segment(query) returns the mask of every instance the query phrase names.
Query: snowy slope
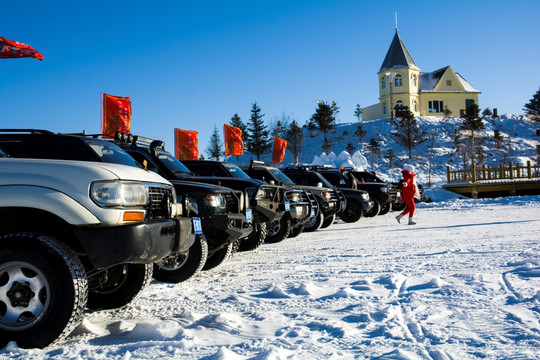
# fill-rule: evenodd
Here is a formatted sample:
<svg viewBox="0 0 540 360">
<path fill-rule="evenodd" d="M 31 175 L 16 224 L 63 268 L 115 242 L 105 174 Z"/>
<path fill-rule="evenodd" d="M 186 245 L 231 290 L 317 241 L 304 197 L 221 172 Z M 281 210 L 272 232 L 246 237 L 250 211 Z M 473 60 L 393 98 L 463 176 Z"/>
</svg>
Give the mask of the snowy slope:
<svg viewBox="0 0 540 360">
<path fill-rule="evenodd" d="M 153 282 L 137 301 L 120 310 L 87 313 L 84 322 L 62 343 L 43 350 L 23 350 L 12 344 L 0 351 L 0 359 L 204 359 L 208 360 L 363 359 L 539 359 L 540 337 L 540 196 L 474 200 L 453 200 L 419 205 L 416 226 L 398 225 L 392 214 L 362 219 L 356 223 L 335 222 L 331 227 L 276 244 L 265 244 L 254 252 L 240 253 L 218 268 L 203 273 L 191 281 L 177 285 Z"/>
<path fill-rule="evenodd" d="M 399 179 L 401 167 L 407 162 L 416 166 L 419 183 L 429 184 L 429 171 L 428 148 L 433 147 L 432 169 L 431 184 L 440 185 L 446 181 L 446 166 L 449 165 L 454 170 L 463 168 L 461 157 L 455 153 L 454 144 L 454 131 L 460 127 L 463 121 L 458 117 L 443 118 L 422 116 L 417 118 L 418 125 L 424 131 L 433 134 L 434 140 L 423 143 L 417 148 L 413 150 L 413 159 L 408 159 L 408 150 L 395 142 L 391 134 L 394 128 L 389 119 L 385 119 L 361 123 L 366 133 L 361 143 L 354 133 L 359 123 L 337 123 L 335 129 L 330 132 L 329 139 L 332 144 L 331 150 L 337 158 L 346 148 L 349 142 L 368 159 L 368 170 L 374 170 L 386 179 Z M 509 162 L 525 164 L 529 159 L 535 164 L 537 160 L 536 149 L 539 139 L 536 135 L 536 129 L 540 128 L 540 124 L 530 121 L 527 117 L 520 115 L 510 115 L 506 114 L 496 118 L 486 117 L 484 123 L 485 128 L 476 135 L 485 139 L 484 151 L 487 156 L 485 164 L 491 166 L 498 167 L 501 162 L 508 164 Z M 322 154 L 323 133 L 315 130 L 313 137 L 305 127 L 304 130 L 303 150 L 299 157 L 300 162 L 306 164 L 312 164 L 315 157 Z M 365 147 L 373 137 L 380 143 L 380 154 L 372 157 Z M 228 161 L 248 166 L 250 159 L 256 158 L 247 152 L 243 157 L 229 157 Z M 495 130 L 499 130 L 504 139 L 502 143 L 503 148 L 497 150 L 494 135 Z M 284 162 L 277 166 L 283 166 L 294 163 L 293 155 L 287 149 Z M 394 169 L 390 169 L 390 162 L 385 157 L 391 148 L 397 156 L 393 163 Z M 271 163 L 271 154 L 267 154 L 261 158 L 267 163 Z"/>
</svg>

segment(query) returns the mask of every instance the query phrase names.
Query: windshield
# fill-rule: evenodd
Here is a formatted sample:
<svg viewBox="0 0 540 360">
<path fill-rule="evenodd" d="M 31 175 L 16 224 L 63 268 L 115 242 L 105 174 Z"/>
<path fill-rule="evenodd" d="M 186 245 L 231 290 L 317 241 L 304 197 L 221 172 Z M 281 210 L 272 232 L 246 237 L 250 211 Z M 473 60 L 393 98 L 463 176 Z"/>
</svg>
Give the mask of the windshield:
<svg viewBox="0 0 540 360">
<path fill-rule="evenodd" d="M 118 146 L 112 143 L 105 141 L 88 141 L 89 147 L 105 162 L 109 163 L 113 163 L 131 166 L 140 167 L 140 165 L 126 152 Z"/>
<path fill-rule="evenodd" d="M 168 152 L 158 152 L 157 155 L 161 163 L 177 176 L 184 175 L 191 177 L 191 171 L 182 163 L 174 157 Z"/>
<path fill-rule="evenodd" d="M 278 169 L 268 169 L 269 172 L 280 182 L 286 185 L 295 185 L 295 183 L 288 177 L 282 172 Z"/>
<path fill-rule="evenodd" d="M 332 188 L 333 186 L 328 180 L 319 173 L 315 173 L 317 177 L 324 187 Z"/>
<path fill-rule="evenodd" d="M 250 179 L 250 177 L 240 168 L 237 165 L 228 163 L 223 163 L 223 165 L 227 170 L 232 177 L 242 178 L 246 179 Z"/>
</svg>

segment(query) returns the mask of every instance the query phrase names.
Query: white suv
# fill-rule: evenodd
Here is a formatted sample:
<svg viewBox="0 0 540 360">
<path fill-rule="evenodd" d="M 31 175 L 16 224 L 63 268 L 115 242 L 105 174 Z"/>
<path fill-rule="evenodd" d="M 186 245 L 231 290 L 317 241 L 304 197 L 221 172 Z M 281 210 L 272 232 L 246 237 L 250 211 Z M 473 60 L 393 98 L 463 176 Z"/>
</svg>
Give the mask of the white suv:
<svg viewBox="0 0 540 360">
<path fill-rule="evenodd" d="M 84 309 L 114 308 L 122 306 L 133 300 L 151 280 L 153 262 L 161 259 L 175 251 L 189 247 L 195 238 L 180 238 L 178 220 L 173 219 L 177 211 L 175 190 L 168 181 L 152 172 L 126 165 L 92 162 L 8 158 L 0 151 L 0 349 L 10 341 L 16 341 L 20 347 L 43 347 L 69 334 L 82 320 Z"/>
</svg>

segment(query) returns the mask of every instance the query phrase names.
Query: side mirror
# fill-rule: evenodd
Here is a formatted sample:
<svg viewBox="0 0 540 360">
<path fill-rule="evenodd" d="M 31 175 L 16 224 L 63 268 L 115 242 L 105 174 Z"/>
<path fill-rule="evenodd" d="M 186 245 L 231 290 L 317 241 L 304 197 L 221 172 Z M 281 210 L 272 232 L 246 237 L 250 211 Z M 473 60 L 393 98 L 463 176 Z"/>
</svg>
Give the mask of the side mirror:
<svg viewBox="0 0 540 360">
<path fill-rule="evenodd" d="M 270 180 L 269 183 L 269 184 L 274 185 L 275 185 L 275 181 L 274 180 Z"/>
<path fill-rule="evenodd" d="M 345 180 L 341 179 L 339 182 L 340 185 L 345 185 Z"/>
<path fill-rule="evenodd" d="M 324 185 L 320 182 L 318 182 L 317 185 L 317 187 L 321 187 Z"/>
</svg>

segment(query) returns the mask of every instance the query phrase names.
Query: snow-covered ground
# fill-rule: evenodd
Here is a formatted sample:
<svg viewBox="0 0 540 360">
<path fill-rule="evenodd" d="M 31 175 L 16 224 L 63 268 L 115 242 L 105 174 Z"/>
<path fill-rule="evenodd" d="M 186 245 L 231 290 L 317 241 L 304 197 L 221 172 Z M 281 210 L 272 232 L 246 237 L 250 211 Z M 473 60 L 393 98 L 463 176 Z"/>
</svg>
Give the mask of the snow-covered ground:
<svg viewBox="0 0 540 360">
<path fill-rule="evenodd" d="M 239 253 L 218 268 L 204 272 L 189 282 L 174 284 L 153 282 L 134 303 L 120 310 L 103 312 L 88 312 L 82 324 L 63 342 L 42 350 L 24 350 L 11 343 L 0 351 L 0 359 L 195 359 L 218 360 L 254 359 L 262 360 L 311 359 L 540 359 L 540 196 L 471 200 L 445 196 L 438 190 L 440 202 L 418 204 L 416 226 L 398 225 L 392 213 L 347 224 L 338 220 L 328 228 L 273 244 L 265 244 L 254 252 Z"/>
</svg>

